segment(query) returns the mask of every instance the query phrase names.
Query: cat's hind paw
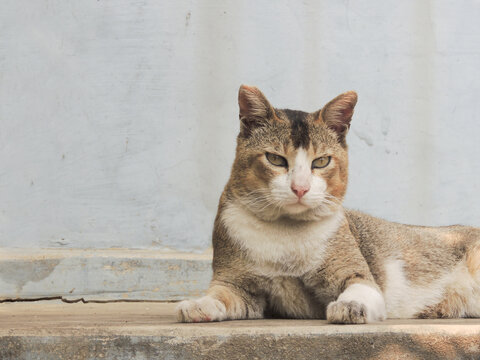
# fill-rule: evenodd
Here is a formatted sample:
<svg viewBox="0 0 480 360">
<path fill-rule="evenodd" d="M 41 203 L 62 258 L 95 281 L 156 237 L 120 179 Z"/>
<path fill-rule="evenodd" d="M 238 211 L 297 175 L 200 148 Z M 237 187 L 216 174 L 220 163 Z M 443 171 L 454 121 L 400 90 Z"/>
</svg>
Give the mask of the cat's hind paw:
<svg viewBox="0 0 480 360">
<path fill-rule="evenodd" d="M 327 320 L 329 323 L 340 324 L 363 324 L 367 323 L 367 311 L 366 306 L 356 301 L 334 301 L 329 304 L 327 308 Z"/>
<path fill-rule="evenodd" d="M 221 321 L 226 319 L 227 314 L 225 305 L 220 301 L 209 296 L 207 296 L 194 300 L 186 300 L 179 303 L 176 308 L 177 322 L 202 322 Z"/>
</svg>

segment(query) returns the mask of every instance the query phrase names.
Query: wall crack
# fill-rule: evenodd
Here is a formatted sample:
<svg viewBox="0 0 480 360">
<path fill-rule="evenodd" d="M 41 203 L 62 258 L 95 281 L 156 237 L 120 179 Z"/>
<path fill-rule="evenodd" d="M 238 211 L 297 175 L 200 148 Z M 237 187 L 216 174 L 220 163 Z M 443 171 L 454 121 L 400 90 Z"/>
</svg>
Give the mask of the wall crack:
<svg viewBox="0 0 480 360">
<path fill-rule="evenodd" d="M 176 300 L 154 300 L 132 299 L 122 299 L 100 300 L 86 300 L 82 297 L 83 298 L 72 299 L 68 299 L 61 296 L 54 296 L 50 297 L 28 298 L 15 298 L 1 299 L 0 303 L 26 302 L 49 301 L 60 301 L 71 304 L 80 302 L 85 304 L 90 303 L 124 303 L 128 302 L 149 303 L 172 303 L 179 302 Z"/>
</svg>

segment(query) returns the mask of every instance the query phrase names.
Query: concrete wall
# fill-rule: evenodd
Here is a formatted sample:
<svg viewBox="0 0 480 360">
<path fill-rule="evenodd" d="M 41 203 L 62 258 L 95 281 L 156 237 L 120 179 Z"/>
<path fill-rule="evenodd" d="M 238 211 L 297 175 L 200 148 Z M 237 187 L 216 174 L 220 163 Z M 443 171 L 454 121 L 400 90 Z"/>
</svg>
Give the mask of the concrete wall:
<svg viewBox="0 0 480 360">
<path fill-rule="evenodd" d="M 238 129 L 237 92 L 240 83 L 259 85 L 273 105 L 313 111 L 341 92 L 355 88 L 360 95 L 350 135 L 351 175 L 347 205 L 396 221 L 420 224 L 466 223 L 480 225 L 480 164 L 479 157 L 480 117 L 480 34 L 479 29 L 480 3 L 476 1 L 255 1 L 140 1 L 68 0 L 35 1 L 1 0 L 0 13 L 0 247 L 108 248 L 113 247 L 165 249 L 202 252 L 210 245 L 210 232 L 218 198 L 228 177 L 234 154 L 234 141 Z"/>
</svg>

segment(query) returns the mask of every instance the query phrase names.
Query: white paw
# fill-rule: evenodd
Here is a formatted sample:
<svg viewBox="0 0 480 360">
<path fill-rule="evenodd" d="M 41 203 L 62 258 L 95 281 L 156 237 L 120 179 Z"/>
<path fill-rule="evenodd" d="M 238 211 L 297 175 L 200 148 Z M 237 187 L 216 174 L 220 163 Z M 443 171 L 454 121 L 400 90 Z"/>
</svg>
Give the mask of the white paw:
<svg viewBox="0 0 480 360">
<path fill-rule="evenodd" d="M 200 322 L 221 321 L 226 319 L 226 309 L 224 304 L 218 300 L 208 296 L 207 296 L 194 300 L 186 300 L 179 303 L 176 308 L 177 321 L 182 322 Z"/>
<path fill-rule="evenodd" d="M 327 321 L 331 323 L 338 324 L 363 324 L 367 322 L 367 310 L 365 306 L 355 301 L 345 302 L 347 301 L 334 301 L 329 304 L 327 308 Z"/>
<path fill-rule="evenodd" d="M 363 284 L 358 283 L 350 285 L 338 298 L 337 301 L 330 303 L 327 308 L 327 321 L 334 323 L 367 323 L 386 320 L 386 312 L 385 303 L 382 295 L 376 288 Z"/>
</svg>

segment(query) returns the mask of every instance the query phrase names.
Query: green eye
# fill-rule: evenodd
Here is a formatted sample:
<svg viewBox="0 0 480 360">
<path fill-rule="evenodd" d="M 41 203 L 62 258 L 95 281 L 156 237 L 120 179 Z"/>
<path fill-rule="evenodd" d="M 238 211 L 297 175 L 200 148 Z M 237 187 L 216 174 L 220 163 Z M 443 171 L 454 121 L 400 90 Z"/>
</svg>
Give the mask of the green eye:
<svg viewBox="0 0 480 360">
<path fill-rule="evenodd" d="M 287 167 L 288 165 L 287 161 L 284 157 L 274 154 L 270 153 L 266 153 L 266 157 L 268 161 L 272 164 L 276 166 Z"/>
<path fill-rule="evenodd" d="M 326 157 L 322 157 L 315 159 L 312 163 L 312 169 L 319 168 L 323 168 L 330 164 L 331 158 L 331 156 L 324 156 Z"/>
</svg>

